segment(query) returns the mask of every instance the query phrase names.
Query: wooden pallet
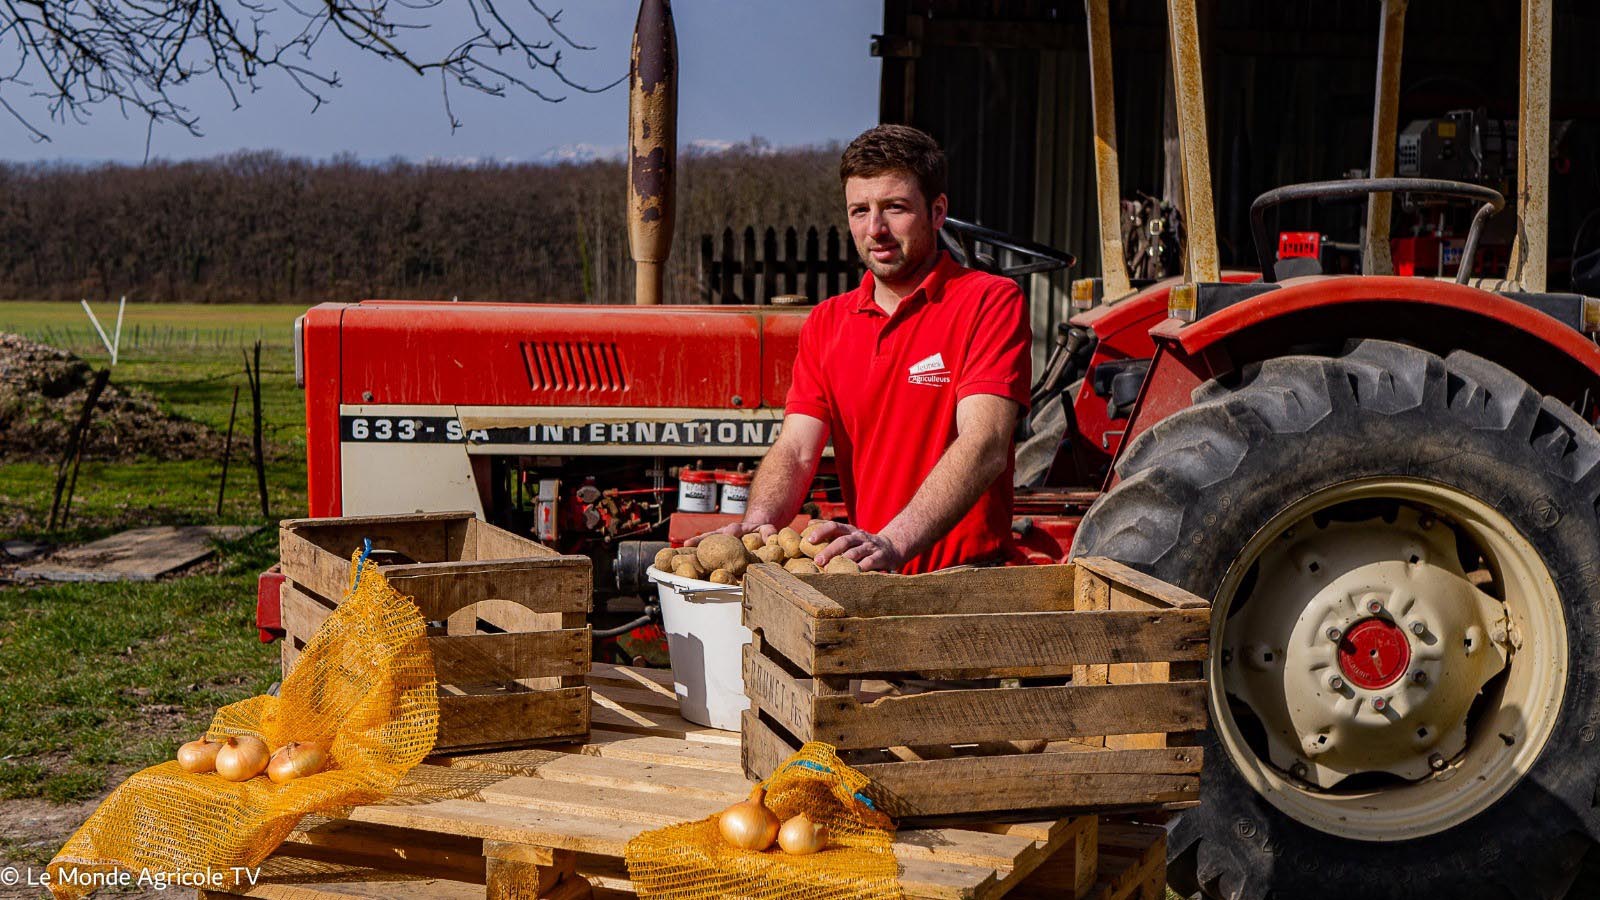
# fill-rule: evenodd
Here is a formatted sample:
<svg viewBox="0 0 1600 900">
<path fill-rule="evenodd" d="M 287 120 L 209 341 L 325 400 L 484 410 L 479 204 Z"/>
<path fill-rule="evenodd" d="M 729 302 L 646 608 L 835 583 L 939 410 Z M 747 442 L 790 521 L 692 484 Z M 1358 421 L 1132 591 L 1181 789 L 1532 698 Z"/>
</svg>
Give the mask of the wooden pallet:
<svg viewBox="0 0 1600 900">
<path fill-rule="evenodd" d="M 251 897 L 267 900 L 344 900 L 381 897 L 399 900 L 510 900 L 514 898 L 612 898 L 633 896 L 622 859 L 628 839 L 645 830 L 708 816 L 747 794 L 738 734 L 697 726 L 679 718 L 669 672 L 596 664 L 590 674 L 592 731 L 587 743 L 436 757 L 418 767 L 387 804 L 356 808 L 346 819 L 308 819 L 263 867 L 263 882 L 226 892 L 203 891 L 200 898 Z M 1015 896 L 1145 900 L 1138 889 L 1165 877 L 1161 830 L 1140 830 L 1084 815 L 1033 822 L 899 830 L 893 847 L 906 897 L 933 900 L 979 900 Z M 1130 859 L 1128 846 L 1145 840 Z"/>
</svg>

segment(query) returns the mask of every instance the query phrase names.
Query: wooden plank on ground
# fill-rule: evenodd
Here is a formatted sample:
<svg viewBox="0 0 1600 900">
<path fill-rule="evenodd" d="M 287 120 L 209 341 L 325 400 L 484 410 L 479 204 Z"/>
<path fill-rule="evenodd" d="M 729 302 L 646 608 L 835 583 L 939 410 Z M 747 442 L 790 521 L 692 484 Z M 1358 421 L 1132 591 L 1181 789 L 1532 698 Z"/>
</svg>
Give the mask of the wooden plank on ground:
<svg viewBox="0 0 1600 900">
<path fill-rule="evenodd" d="M 479 884 L 484 882 L 484 864 L 481 841 L 469 838 L 366 825 L 339 820 L 334 820 L 301 827 L 291 833 L 276 852 L 283 856 L 368 867 L 399 874 L 448 879 Z"/>
<path fill-rule="evenodd" d="M 665 801 L 661 794 L 629 789 L 516 776 L 483 788 L 480 794 L 485 803 L 635 823 L 653 828 L 697 820 L 721 811 L 738 797 L 710 799 L 677 793 Z"/>
<path fill-rule="evenodd" d="M 660 708 L 631 708 L 613 701 L 600 692 L 595 692 L 592 696 L 591 723 L 611 730 L 700 741 L 710 743 L 739 744 L 739 734 L 692 723 L 673 712 Z"/>
<path fill-rule="evenodd" d="M 499 805 L 469 800 L 443 800 L 431 804 L 357 807 L 350 815 L 351 820 L 393 826 L 581 852 L 623 856 L 627 841 L 646 828 L 641 824 Z"/>
<path fill-rule="evenodd" d="M 657 692 L 663 688 L 668 696 L 673 696 L 674 677 L 670 669 L 622 667 L 606 663 L 594 662 L 587 679 L 592 683 L 634 688 Z"/>
<path fill-rule="evenodd" d="M 741 773 L 680 766 L 568 753 L 542 763 L 531 774 L 539 779 L 600 788 L 609 788 L 661 795 L 651 802 L 674 803 L 679 797 L 729 803 L 744 799 L 751 785 Z"/>
<path fill-rule="evenodd" d="M 1195 730 L 1205 727 L 1205 683 L 1197 680 L 1164 684 L 1032 687 L 1016 689 L 978 689 L 935 691 L 923 694 L 882 698 L 864 706 L 852 696 L 817 697 L 813 738 L 846 749 L 1043 739 L 1050 740 L 1110 733 Z"/>
<path fill-rule="evenodd" d="M 604 698 L 609 704 L 613 704 L 648 715 L 655 713 L 668 713 L 675 714 L 681 709 L 676 695 L 670 692 L 664 693 L 639 687 L 623 687 L 610 683 L 596 685 L 590 681 L 590 687 L 593 695 Z"/>
<path fill-rule="evenodd" d="M 645 736 L 593 727 L 587 743 L 574 748 L 575 752 L 611 759 L 621 759 L 663 764 L 719 772 L 742 773 L 739 744 L 725 741 L 713 743 L 653 736 Z"/>
<path fill-rule="evenodd" d="M 816 649 L 814 675 L 915 672 L 934 678 L 1035 677 L 1072 674 L 1076 665 L 1205 659 L 1209 632 L 1209 610 L 1120 611 L 1105 610 L 897 616 L 819 620 L 814 624 Z"/>
</svg>

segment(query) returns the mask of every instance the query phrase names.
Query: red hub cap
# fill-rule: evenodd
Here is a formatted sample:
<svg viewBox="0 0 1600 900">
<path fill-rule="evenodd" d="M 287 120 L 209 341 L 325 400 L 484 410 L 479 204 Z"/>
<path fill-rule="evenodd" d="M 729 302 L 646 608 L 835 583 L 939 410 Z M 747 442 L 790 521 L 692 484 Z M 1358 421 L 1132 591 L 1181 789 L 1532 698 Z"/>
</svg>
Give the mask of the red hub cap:
<svg viewBox="0 0 1600 900">
<path fill-rule="evenodd" d="M 1367 690 L 1381 689 L 1397 681 L 1405 672 L 1411 658 L 1411 648 L 1402 630 L 1391 621 L 1379 618 L 1368 618 L 1352 626 L 1341 640 L 1338 647 L 1339 665 L 1346 679 L 1355 686 Z"/>
</svg>

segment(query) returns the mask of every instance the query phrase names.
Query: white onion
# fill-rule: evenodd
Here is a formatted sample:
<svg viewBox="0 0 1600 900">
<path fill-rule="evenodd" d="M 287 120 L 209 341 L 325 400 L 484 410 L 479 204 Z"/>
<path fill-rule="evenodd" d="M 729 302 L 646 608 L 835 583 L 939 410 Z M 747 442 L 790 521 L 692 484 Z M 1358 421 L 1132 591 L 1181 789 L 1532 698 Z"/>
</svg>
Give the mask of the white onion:
<svg viewBox="0 0 1600 900">
<path fill-rule="evenodd" d="M 267 745 L 259 738 L 249 735 L 231 736 L 217 752 L 215 764 L 217 773 L 226 780 L 238 782 L 246 781 L 260 774 L 268 763 L 269 751 Z"/>
<path fill-rule="evenodd" d="M 278 750 L 272 757 L 267 767 L 267 773 L 272 782 L 280 784 L 320 772 L 326 764 L 327 754 L 322 744 L 314 743 L 301 743 L 291 742 Z"/>
<path fill-rule="evenodd" d="M 178 749 L 176 756 L 177 762 L 185 772 L 198 774 L 215 771 L 218 752 L 223 746 L 223 742 L 209 740 L 203 737 L 184 744 Z"/>
<path fill-rule="evenodd" d="M 772 846 L 778 835 L 780 821 L 763 803 L 765 793 L 763 787 L 756 785 L 746 800 L 733 805 L 721 813 L 718 820 L 719 828 L 725 839 L 735 846 L 745 850 L 764 851 Z"/>
</svg>

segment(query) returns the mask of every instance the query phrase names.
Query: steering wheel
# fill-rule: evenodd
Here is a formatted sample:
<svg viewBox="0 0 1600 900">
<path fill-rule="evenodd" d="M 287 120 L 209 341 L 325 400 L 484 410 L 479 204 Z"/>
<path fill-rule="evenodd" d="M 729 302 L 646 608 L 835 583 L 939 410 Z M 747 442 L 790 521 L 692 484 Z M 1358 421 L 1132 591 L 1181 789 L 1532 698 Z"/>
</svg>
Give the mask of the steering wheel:
<svg viewBox="0 0 1600 900">
<path fill-rule="evenodd" d="M 1265 213 L 1273 207 L 1296 200 L 1315 199 L 1321 201 L 1358 199 L 1373 193 L 1417 194 L 1438 196 L 1481 204 L 1474 216 L 1465 240 L 1456 278 L 1457 283 L 1466 284 L 1473 271 L 1477 247 L 1484 223 L 1503 208 L 1505 200 L 1499 192 L 1484 186 L 1450 180 L 1415 178 L 1363 178 L 1290 185 L 1266 192 L 1253 201 L 1250 211 L 1253 238 L 1262 270 L 1262 282 L 1271 283 L 1277 281 L 1274 247 L 1265 223 Z"/>
<path fill-rule="evenodd" d="M 1015 237 L 973 223 L 947 216 L 940 234 L 943 243 L 961 265 L 1010 278 L 1065 269 L 1076 265 L 1077 259 L 1071 254 L 1045 245 Z M 1002 264 L 1001 250 L 1023 259 L 1011 265 Z M 980 251 L 980 244 L 990 249 L 987 253 Z"/>
</svg>

